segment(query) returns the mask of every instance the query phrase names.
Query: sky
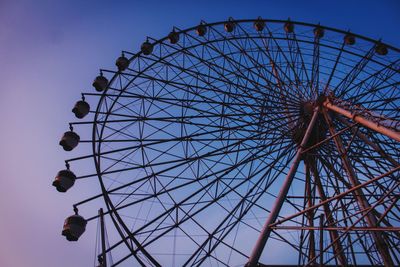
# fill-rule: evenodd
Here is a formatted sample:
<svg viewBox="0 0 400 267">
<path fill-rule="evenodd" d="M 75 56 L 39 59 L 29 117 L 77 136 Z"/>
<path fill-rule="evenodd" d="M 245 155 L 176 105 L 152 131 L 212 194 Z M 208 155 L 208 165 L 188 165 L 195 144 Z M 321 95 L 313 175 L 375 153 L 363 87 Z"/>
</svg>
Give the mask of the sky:
<svg viewBox="0 0 400 267">
<path fill-rule="evenodd" d="M 80 190 L 74 190 L 69 194 L 60 194 L 50 185 L 58 170 L 64 168 L 64 160 L 69 157 L 57 144 L 62 133 L 68 129 L 68 122 L 74 119 L 70 110 L 82 91 L 92 91 L 90 84 L 100 68 L 114 68 L 114 63 L 121 50 L 136 52 L 147 36 L 162 38 L 175 26 L 183 29 L 197 25 L 201 19 L 208 22 L 222 21 L 231 16 L 238 19 L 262 17 L 272 19 L 288 19 L 320 24 L 344 30 L 350 29 L 356 33 L 383 41 L 400 48 L 400 36 L 397 29 L 400 24 L 400 2 L 395 0 L 331 1 L 292 0 L 200 1 L 142 1 L 46 0 L 0 0 L 0 111 L 2 124 L 0 134 L 0 266 L 18 267 L 23 266 L 93 266 L 94 248 L 94 228 L 79 242 L 70 244 L 60 234 L 64 218 L 72 213 L 71 204 L 82 198 Z"/>
</svg>

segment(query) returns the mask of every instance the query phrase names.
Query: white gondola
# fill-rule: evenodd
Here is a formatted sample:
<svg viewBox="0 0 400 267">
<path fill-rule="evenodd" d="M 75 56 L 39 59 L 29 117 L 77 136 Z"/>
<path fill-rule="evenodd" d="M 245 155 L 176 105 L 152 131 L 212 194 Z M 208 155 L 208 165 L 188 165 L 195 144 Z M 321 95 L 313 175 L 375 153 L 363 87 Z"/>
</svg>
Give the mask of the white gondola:
<svg viewBox="0 0 400 267">
<path fill-rule="evenodd" d="M 99 92 L 103 91 L 107 88 L 108 82 L 107 78 L 105 78 L 105 77 L 101 75 L 96 77 L 92 84 L 95 89 Z"/>
<path fill-rule="evenodd" d="M 69 216 L 65 221 L 63 226 L 62 235 L 65 236 L 68 241 L 77 241 L 79 238 L 85 231 L 86 226 L 87 222 L 82 216 L 76 214 L 76 215 Z"/>
<path fill-rule="evenodd" d="M 70 151 L 75 148 L 78 144 L 80 140 L 80 136 L 74 132 L 72 131 L 68 131 L 64 133 L 59 143 L 63 148 L 66 151 Z"/>
<path fill-rule="evenodd" d="M 58 172 L 56 177 L 52 184 L 56 189 L 58 192 L 65 192 L 74 185 L 76 178 L 76 176 L 72 171 L 68 170 L 62 170 Z"/>
<path fill-rule="evenodd" d="M 77 118 L 81 119 L 83 118 L 88 114 L 90 110 L 90 106 L 86 101 L 82 100 L 78 101 L 77 101 L 72 111 L 75 115 Z"/>
</svg>

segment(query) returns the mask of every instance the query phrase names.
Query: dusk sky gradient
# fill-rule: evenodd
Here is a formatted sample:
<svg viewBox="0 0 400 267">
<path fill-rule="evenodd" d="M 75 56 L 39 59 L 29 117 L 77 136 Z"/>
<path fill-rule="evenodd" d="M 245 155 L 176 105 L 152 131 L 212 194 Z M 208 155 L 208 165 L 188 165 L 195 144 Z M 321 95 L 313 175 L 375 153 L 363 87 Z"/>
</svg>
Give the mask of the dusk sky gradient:
<svg viewBox="0 0 400 267">
<path fill-rule="evenodd" d="M 100 68 L 115 69 L 114 63 L 121 50 L 137 52 L 146 35 L 158 39 L 169 33 L 173 26 L 184 29 L 198 24 L 201 19 L 209 22 L 222 21 L 231 16 L 238 19 L 262 17 L 272 19 L 288 19 L 316 23 L 344 30 L 350 29 L 355 33 L 377 39 L 400 48 L 400 1 L 392 0 L 339 1 L 273 0 L 221 1 L 214 0 L 196 1 L 112 1 L 72 0 L 68 1 L 48 0 L 0 0 L 0 110 L 2 124 L 0 135 L 0 266 L 8 267 L 33 266 L 50 267 L 93 266 L 96 224 L 92 223 L 88 231 L 79 242 L 69 243 L 60 235 L 64 218 L 72 213 L 72 204 L 82 199 L 82 190 L 75 188 L 64 195 L 57 192 L 50 184 L 58 170 L 64 168 L 64 160 L 72 156 L 91 152 L 81 150 L 73 154 L 66 154 L 58 144 L 61 134 L 68 129 L 68 122 L 75 120 L 70 110 L 82 91 L 92 91 L 91 83 Z M 91 192 L 85 192 L 86 197 Z"/>
</svg>

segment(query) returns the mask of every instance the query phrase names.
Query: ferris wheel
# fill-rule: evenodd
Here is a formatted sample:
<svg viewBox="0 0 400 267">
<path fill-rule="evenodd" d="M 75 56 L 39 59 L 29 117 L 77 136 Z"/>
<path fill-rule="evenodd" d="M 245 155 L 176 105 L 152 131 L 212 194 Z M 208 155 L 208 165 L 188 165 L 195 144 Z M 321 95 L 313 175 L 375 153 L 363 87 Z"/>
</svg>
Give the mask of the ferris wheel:
<svg viewBox="0 0 400 267">
<path fill-rule="evenodd" d="M 102 69 L 93 82 L 94 91 L 82 93 L 82 100 L 77 102 L 72 111 L 80 121 L 70 122 L 70 128 L 62 137 L 60 144 L 67 152 L 79 146 L 80 155 L 66 160 L 67 168 L 58 173 L 53 183 L 58 191 L 65 192 L 72 188 L 88 195 L 73 205 L 75 214 L 66 219 L 62 233 L 69 241 L 77 241 L 87 227 L 95 227 L 99 220 L 98 265 L 103 266 L 264 266 L 274 264 L 299 265 L 400 265 L 400 218 L 399 201 L 400 137 L 400 50 L 387 44 L 351 32 L 302 22 L 262 19 L 230 20 L 214 23 L 201 22 L 198 26 L 182 30 L 175 27 L 166 37 L 158 40 L 148 37 L 138 52 L 123 51 L 113 70 Z M 85 182 L 96 186 L 82 186 Z"/>
</svg>

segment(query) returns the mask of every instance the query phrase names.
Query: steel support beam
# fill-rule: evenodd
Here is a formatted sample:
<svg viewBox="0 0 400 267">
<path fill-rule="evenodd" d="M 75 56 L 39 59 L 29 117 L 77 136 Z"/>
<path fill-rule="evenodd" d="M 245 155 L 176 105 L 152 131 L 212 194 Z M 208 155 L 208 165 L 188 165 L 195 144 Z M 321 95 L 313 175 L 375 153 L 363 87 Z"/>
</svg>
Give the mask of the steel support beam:
<svg viewBox="0 0 400 267">
<path fill-rule="evenodd" d="M 354 170 L 345 152 L 345 149 L 341 140 L 340 136 L 335 136 L 334 141 L 338 150 L 344 168 L 353 187 L 360 185 L 360 183 Z M 370 232 L 373 238 L 378 251 L 381 256 L 385 266 L 395 266 L 392 260 L 385 241 L 381 234 L 377 232 Z M 356 199 L 360 207 L 363 211 L 367 211 L 371 209 L 371 207 L 368 201 L 363 194 L 361 188 L 356 190 Z M 368 226 L 372 228 L 377 226 L 377 222 L 376 217 L 371 213 L 373 212 L 368 212 L 365 217 L 365 220 Z M 335 135 L 335 130 L 329 117 L 325 109 L 322 109 L 322 113 L 328 125 L 329 129 L 331 135 Z M 327 103 L 325 101 L 324 105 Z"/>
<path fill-rule="evenodd" d="M 338 263 L 343 266 L 347 265 L 347 262 L 339 236 L 338 231 L 334 230 L 329 232 L 331 240 L 333 243 L 333 249 L 336 255 L 337 255 Z M 316 163 L 313 159 L 310 163 L 310 169 L 317 187 L 318 192 L 320 196 L 321 201 L 325 201 L 327 199 L 317 168 Z M 332 212 L 329 206 L 329 203 L 324 203 L 323 208 L 328 227 L 336 228 L 336 223 L 332 216 Z"/>
<path fill-rule="evenodd" d="M 324 226 L 323 228 L 324 222 L 324 215 L 322 214 L 320 214 L 319 226 L 320 228 L 320 234 L 319 251 L 320 251 L 319 258 L 319 262 L 321 267 L 324 266 L 323 257 L 323 234 Z"/>
<path fill-rule="evenodd" d="M 314 219 L 315 211 L 313 210 L 309 210 L 309 212 L 307 212 L 306 216 L 308 220 L 308 224 L 310 228 L 308 231 L 309 231 L 309 249 L 308 260 L 313 259 L 315 256 L 315 242 L 314 229 L 313 231 L 314 225 Z M 307 160 L 304 160 L 305 167 L 305 171 L 306 179 L 305 184 L 306 196 L 307 208 L 309 208 L 313 206 L 313 199 L 311 183 L 310 167 L 307 163 Z"/>
<path fill-rule="evenodd" d="M 315 226 L 311 227 L 305 226 L 304 227 L 300 226 L 271 226 L 271 229 L 280 230 L 308 230 L 321 231 L 321 230 L 333 232 L 336 231 L 359 231 L 366 232 L 364 231 L 384 232 L 396 232 L 400 231 L 400 227 L 333 227 Z M 323 215 L 322 213 L 319 215 Z"/>
<path fill-rule="evenodd" d="M 106 249 L 105 231 L 104 217 L 104 213 L 102 207 L 99 211 L 100 220 L 101 240 L 102 250 L 100 266 L 103 267 L 107 267 Z"/>
<path fill-rule="evenodd" d="M 369 120 L 361 115 L 356 113 L 352 113 L 349 111 L 333 104 L 327 99 L 323 104 L 323 106 L 330 110 L 331 110 L 348 118 L 368 128 L 387 136 L 399 142 L 400 142 L 400 132 L 394 131 L 377 123 L 370 120 Z"/>
<path fill-rule="evenodd" d="M 263 250 L 268 239 L 272 231 L 269 225 L 275 222 L 283 205 L 285 199 L 302 157 L 302 152 L 307 143 L 318 116 L 319 110 L 318 106 L 314 108 L 313 115 L 308 126 L 302 141 L 293 161 L 292 165 L 285 179 L 281 189 L 276 199 L 273 207 L 266 222 L 265 223 L 261 232 L 247 264 L 245 265 L 248 267 L 256 267 Z"/>
</svg>

